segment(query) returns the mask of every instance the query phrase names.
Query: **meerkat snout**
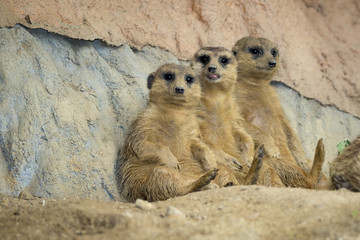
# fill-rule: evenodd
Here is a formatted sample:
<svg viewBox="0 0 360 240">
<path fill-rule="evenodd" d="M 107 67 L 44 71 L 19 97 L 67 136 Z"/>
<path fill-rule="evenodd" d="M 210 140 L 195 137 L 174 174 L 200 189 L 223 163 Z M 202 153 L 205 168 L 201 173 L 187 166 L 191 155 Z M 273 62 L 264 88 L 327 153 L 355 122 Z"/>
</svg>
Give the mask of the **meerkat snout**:
<svg viewBox="0 0 360 240">
<path fill-rule="evenodd" d="M 210 66 L 209 65 L 208 70 L 210 73 L 215 73 L 217 69 L 217 67 L 215 66 Z"/>
<path fill-rule="evenodd" d="M 274 68 L 276 65 L 276 61 L 274 60 L 270 60 L 269 62 L 269 66 L 270 68 Z"/>
<path fill-rule="evenodd" d="M 180 94 L 184 94 L 185 90 L 183 87 L 175 87 L 175 93 Z"/>
</svg>

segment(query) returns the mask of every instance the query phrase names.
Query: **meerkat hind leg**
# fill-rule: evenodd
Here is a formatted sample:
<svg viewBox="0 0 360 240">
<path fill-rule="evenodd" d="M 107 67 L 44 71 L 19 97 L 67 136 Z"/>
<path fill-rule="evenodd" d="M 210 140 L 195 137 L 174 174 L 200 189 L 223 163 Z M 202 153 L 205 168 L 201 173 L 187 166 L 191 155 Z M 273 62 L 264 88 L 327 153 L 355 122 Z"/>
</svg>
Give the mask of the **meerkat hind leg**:
<svg viewBox="0 0 360 240">
<path fill-rule="evenodd" d="M 178 196 L 182 196 L 195 191 L 199 191 L 203 187 L 210 183 L 217 175 L 217 169 L 208 172 L 204 174 L 195 180 L 194 177 L 186 176 L 181 175 L 177 170 L 166 167 L 158 166 L 152 170 L 152 174 L 148 180 L 149 183 L 142 189 L 143 193 L 146 200 L 151 201 L 165 200 L 172 197 Z"/>
<path fill-rule="evenodd" d="M 256 151 L 254 157 L 254 158 L 249 171 L 245 179 L 245 185 L 252 185 L 257 183 L 259 176 L 259 172 L 261 168 L 263 162 L 264 150 L 264 145 L 261 145 Z"/>
</svg>

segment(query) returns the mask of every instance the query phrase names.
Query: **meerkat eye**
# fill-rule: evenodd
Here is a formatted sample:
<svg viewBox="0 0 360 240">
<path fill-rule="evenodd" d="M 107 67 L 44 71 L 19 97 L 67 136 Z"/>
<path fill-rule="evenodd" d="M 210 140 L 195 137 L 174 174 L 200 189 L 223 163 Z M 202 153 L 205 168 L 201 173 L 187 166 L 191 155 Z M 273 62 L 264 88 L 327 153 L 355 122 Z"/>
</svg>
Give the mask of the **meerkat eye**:
<svg viewBox="0 0 360 240">
<path fill-rule="evenodd" d="M 192 84 L 194 82 L 194 78 L 190 75 L 186 75 L 185 77 L 185 81 L 189 84 Z"/>
<path fill-rule="evenodd" d="M 252 54 L 257 55 L 259 53 L 258 49 L 254 48 L 251 48 L 250 51 Z"/>
<path fill-rule="evenodd" d="M 274 58 L 278 55 L 278 51 L 276 49 L 272 49 L 271 51 L 271 55 L 272 54 Z"/>
<path fill-rule="evenodd" d="M 235 51 L 233 51 L 234 56 L 236 56 L 237 52 Z"/>
<path fill-rule="evenodd" d="M 263 52 L 260 48 L 256 47 L 252 47 L 254 48 L 249 48 L 250 53 L 254 55 L 255 56 L 260 56 L 264 53 Z"/>
<path fill-rule="evenodd" d="M 167 81 L 172 81 L 175 77 L 175 75 L 171 73 L 166 73 L 163 75 L 163 79 Z"/>
<path fill-rule="evenodd" d="M 210 57 L 206 55 L 203 55 L 199 57 L 199 60 L 202 64 L 207 65 L 205 64 L 209 63 L 210 59 Z"/>
<path fill-rule="evenodd" d="M 219 60 L 221 64 L 225 65 L 229 63 L 229 59 L 224 56 L 222 58 L 221 56 Z"/>
</svg>

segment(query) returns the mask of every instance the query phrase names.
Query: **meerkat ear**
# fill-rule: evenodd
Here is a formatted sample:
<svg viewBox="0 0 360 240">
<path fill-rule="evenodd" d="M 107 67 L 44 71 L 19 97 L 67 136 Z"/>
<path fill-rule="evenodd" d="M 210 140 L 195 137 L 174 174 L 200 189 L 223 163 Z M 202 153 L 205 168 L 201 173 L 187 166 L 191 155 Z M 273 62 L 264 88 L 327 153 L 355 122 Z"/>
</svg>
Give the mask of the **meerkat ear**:
<svg viewBox="0 0 360 240">
<path fill-rule="evenodd" d="M 147 81 L 147 85 L 148 89 L 151 89 L 153 83 L 155 79 L 155 73 L 152 73 L 148 76 Z"/>
<path fill-rule="evenodd" d="M 236 45 L 234 45 L 231 50 L 233 55 L 236 56 L 237 52 Z"/>
</svg>

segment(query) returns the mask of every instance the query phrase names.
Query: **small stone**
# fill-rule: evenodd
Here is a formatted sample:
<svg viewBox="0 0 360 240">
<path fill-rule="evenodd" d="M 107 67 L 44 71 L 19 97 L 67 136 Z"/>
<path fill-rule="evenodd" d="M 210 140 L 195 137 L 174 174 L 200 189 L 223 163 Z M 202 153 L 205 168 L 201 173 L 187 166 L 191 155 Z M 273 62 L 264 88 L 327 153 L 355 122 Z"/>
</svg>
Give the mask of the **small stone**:
<svg viewBox="0 0 360 240">
<path fill-rule="evenodd" d="M 172 206 L 168 206 L 166 211 L 165 215 L 162 216 L 166 217 L 170 217 L 173 216 L 182 218 L 186 218 L 186 216 L 183 212 L 176 208 Z"/>
<path fill-rule="evenodd" d="M 336 191 L 345 192 L 351 192 L 349 189 L 345 188 L 341 188 Z"/>
<path fill-rule="evenodd" d="M 155 208 L 155 206 L 151 203 L 150 202 L 139 199 L 137 199 L 135 203 L 135 206 L 140 209 L 143 210 L 149 211 Z"/>
<path fill-rule="evenodd" d="M 19 197 L 21 199 L 25 200 L 29 200 L 34 199 L 34 197 L 29 191 L 25 190 L 24 190 L 20 192 Z"/>
<path fill-rule="evenodd" d="M 133 218 L 133 214 L 131 212 L 127 211 L 123 212 L 121 215 L 124 217 L 129 218 Z"/>
</svg>

